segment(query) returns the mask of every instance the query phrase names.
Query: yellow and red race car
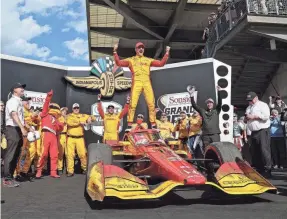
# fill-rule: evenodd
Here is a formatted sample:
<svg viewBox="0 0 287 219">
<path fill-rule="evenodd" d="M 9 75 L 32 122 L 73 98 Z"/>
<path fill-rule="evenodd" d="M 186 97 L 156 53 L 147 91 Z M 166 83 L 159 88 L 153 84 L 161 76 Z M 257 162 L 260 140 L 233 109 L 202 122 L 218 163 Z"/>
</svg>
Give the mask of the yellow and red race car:
<svg viewBox="0 0 287 219">
<path fill-rule="evenodd" d="M 88 168 L 86 180 L 85 196 L 94 201 L 104 201 L 105 197 L 116 197 L 120 199 L 130 200 L 141 199 L 156 199 L 161 197 L 178 187 L 195 188 L 201 190 L 205 190 L 207 186 L 211 186 L 231 195 L 252 195 L 259 194 L 269 191 L 277 192 L 277 190 L 271 183 L 253 169 L 248 163 L 244 161 L 237 147 L 231 143 L 227 142 L 219 142 L 210 144 L 205 150 L 204 159 L 191 159 L 180 156 L 166 144 L 160 137 L 158 131 L 154 130 L 141 130 L 127 132 L 122 141 L 105 144 L 95 143 L 89 145 L 88 150 Z"/>
</svg>

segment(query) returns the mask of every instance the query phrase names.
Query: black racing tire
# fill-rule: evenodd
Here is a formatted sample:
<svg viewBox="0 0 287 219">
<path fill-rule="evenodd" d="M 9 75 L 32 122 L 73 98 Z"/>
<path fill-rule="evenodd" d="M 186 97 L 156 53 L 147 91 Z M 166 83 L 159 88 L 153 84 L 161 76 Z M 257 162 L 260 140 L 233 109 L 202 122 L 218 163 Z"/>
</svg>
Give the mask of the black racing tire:
<svg viewBox="0 0 287 219">
<path fill-rule="evenodd" d="M 88 179 L 90 172 L 93 167 L 97 162 L 102 161 L 105 165 L 109 165 L 112 164 L 112 150 L 110 146 L 106 144 L 98 143 L 93 143 L 88 146 L 88 152 L 87 171 L 86 178 L 84 195 L 87 201 L 91 208 L 97 209 L 101 209 L 102 207 L 102 202 L 96 201 L 92 201 L 87 192 L 87 187 Z"/>
<path fill-rule="evenodd" d="M 208 176 L 214 179 L 213 177 L 216 172 L 220 166 L 227 162 L 235 162 L 239 160 L 243 160 L 241 153 L 235 145 L 229 142 L 214 142 L 207 146 L 205 150 L 204 159 L 212 159 L 212 161 L 208 160 L 205 161 L 204 164 L 207 171 Z"/>
</svg>

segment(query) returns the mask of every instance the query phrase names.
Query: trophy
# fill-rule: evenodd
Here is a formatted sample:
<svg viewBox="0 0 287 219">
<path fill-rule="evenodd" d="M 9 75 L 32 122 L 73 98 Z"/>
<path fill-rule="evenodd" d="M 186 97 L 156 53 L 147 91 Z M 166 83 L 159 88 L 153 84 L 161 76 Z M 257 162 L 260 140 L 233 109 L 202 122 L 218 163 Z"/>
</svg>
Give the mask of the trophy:
<svg viewBox="0 0 287 219">
<path fill-rule="evenodd" d="M 195 95 L 194 94 L 196 90 L 195 86 L 189 85 L 187 86 L 187 90 L 191 97 Z"/>
</svg>

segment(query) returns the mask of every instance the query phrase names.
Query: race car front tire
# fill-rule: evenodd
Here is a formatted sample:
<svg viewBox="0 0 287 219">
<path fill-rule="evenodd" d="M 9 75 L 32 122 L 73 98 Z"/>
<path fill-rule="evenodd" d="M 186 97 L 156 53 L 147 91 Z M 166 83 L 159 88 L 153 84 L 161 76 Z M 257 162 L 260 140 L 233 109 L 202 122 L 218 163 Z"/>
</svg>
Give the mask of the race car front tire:
<svg viewBox="0 0 287 219">
<path fill-rule="evenodd" d="M 112 164 L 112 150 L 110 146 L 105 144 L 99 143 L 93 143 L 88 146 L 88 153 L 87 170 L 85 186 L 84 195 L 87 201 L 91 206 L 93 208 L 100 209 L 102 205 L 102 203 L 98 201 L 94 201 L 92 202 L 87 192 L 87 185 L 91 169 L 92 169 L 95 164 L 101 161 L 106 165 L 108 165 Z"/>
<path fill-rule="evenodd" d="M 235 145 L 229 142 L 214 142 L 216 143 L 212 143 L 206 147 L 205 151 L 204 158 L 208 160 L 205 161 L 205 168 L 207 169 L 207 173 L 209 176 L 213 175 L 217 171 L 220 166 L 227 162 L 236 162 L 238 159 L 243 160 L 241 153 Z"/>
</svg>

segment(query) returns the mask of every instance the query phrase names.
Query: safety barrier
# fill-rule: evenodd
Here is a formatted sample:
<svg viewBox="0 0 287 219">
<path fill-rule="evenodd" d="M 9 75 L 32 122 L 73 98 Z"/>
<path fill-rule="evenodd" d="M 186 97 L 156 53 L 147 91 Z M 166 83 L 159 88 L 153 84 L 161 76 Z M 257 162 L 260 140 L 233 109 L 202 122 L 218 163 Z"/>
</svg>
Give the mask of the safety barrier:
<svg viewBox="0 0 287 219">
<path fill-rule="evenodd" d="M 208 30 L 208 36 L 205 47 L 202 54 L 203 58 L 212 57 L 216 46 L 218 42 L 226 36 L 228 32 L 230 32 L 238 23 L 240 21 L 248 14 L 253 15 L 270 16 L 274 17 L 275 16 L 287 16 L 287 0 L 234 0 L 233 2 L 229 2 L 225 4 L 225 6 L 222 11 L 219 10 L 215 20 L 209 19 L 213 21 Z"/>
</svg>

